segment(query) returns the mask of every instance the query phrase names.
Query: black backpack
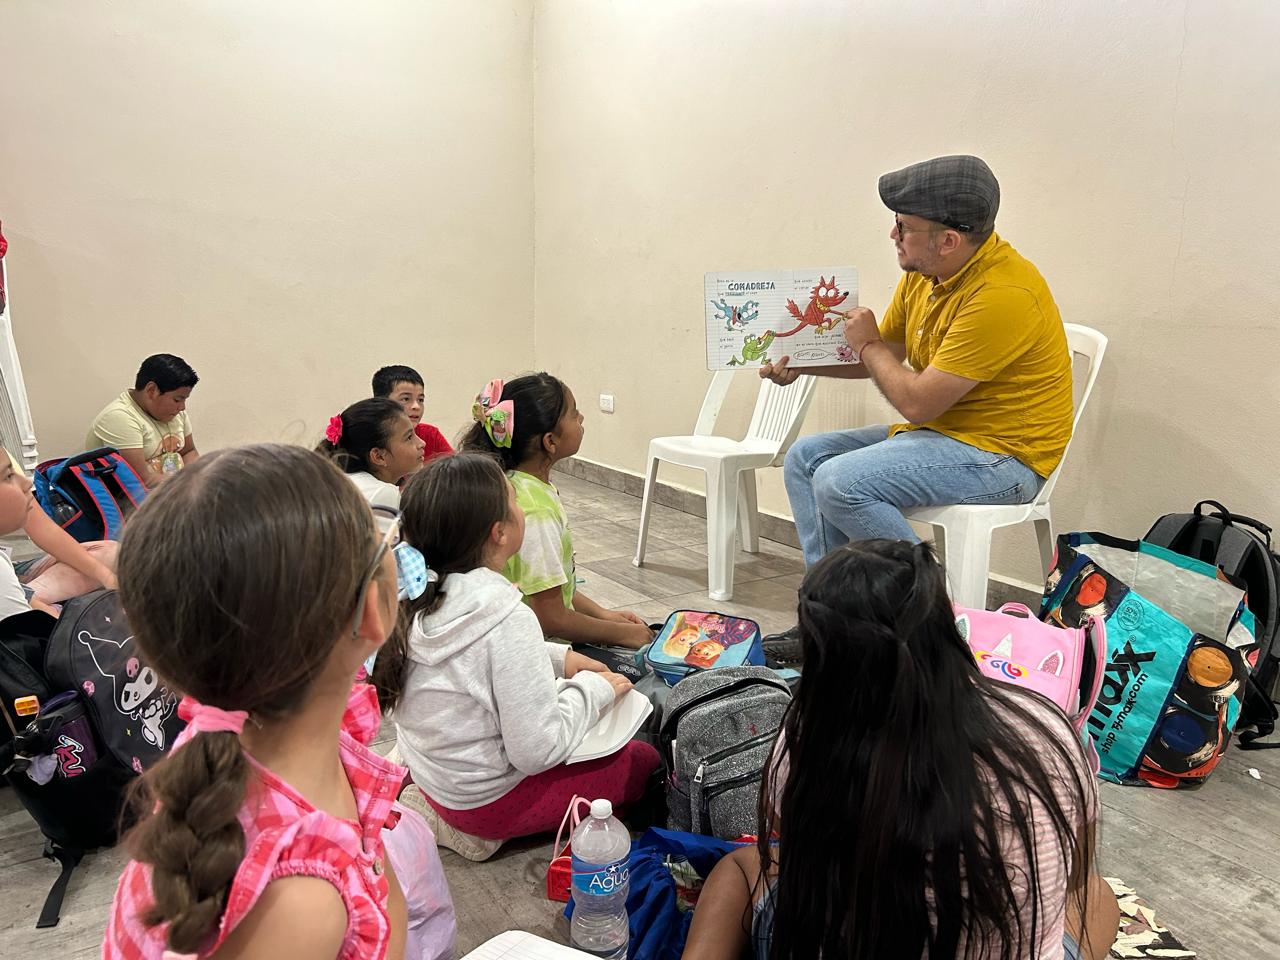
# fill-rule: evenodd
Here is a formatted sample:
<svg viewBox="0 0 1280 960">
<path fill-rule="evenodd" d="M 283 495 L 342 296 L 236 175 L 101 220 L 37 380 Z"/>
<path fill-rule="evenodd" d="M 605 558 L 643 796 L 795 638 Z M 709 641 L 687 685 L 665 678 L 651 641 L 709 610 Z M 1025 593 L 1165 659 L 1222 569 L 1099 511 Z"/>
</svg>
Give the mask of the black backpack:
<svg viewBox="0 0 1280 960">
<path fill-rule="evenodd" d="M 86 852 L 116 843 L 125 813 L 126 792 L 137 775 L 164 755 L 183 726 L 176 712 L 177 698 L 139 658 L 115 591 L 102 590 L 67 601 L 58 620 L 36 610 L 0 620 L 0 709 L 5 721 L 0 741 L 0 770 L 45 836 L 44 855 L 62 866 L 40 914 L 37 927 L 56 926 L 70 875 Z"/>
<path fill-rule="evenodd" d="M 1257 729 L 1238 732 L 1238 741 L 1242 749 L 1280 748 L 1280 742 L 1263 744 L 1257 741 L 1272 734 L 1279 715 L 1273 700 L 1277 677 L 1280 673 L 1280 567 L 1280 558 L 1273 549 L 1270 527 L 1261 521 L 1230 511 L 1218 501 L 1206 500 L 1197 503 L 1190 514 L 1168 514 L 1157 520 L 1145 537 L 1146 541 L 1214 565 L 1246 585 L 1248 607 L 1257 620 L 1256 639 L 1259 647 L 1237 728 L 1252 726 Z"/>
</svg>

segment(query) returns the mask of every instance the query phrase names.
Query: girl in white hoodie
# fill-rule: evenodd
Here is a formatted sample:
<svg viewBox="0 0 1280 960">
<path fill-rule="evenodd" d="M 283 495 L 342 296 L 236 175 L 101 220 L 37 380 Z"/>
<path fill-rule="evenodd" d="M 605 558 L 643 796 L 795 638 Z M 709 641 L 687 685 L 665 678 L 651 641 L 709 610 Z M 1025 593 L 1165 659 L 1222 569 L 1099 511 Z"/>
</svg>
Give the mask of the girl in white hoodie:
<svg viewBox="0 0 1280 960">
<path fill-rule="evenodd" d="M 525 521 L 513 489 L 495 459 L 481 454 L 461 454 L 432 461 L 410 480 L 402 495 L 402 537 L 423 553 L 434 577 L 420 598 L 409 601 L 407 634 L 380 653 L 374 676 L 396 723 L 399 751 L 413 778 L 401 801 L 419 805 L 441 844 L 475 861 L 489 858 L 506 839 L 555 830 L 573 794 L 606 799 L 622 809 L 639 799 L 660 758 L 651 746 L 635 740 L 611 756 L 566 767 L 564 762 L 605 709 L 631 688 L 629 681 L 564 645 L 545 641 L 536 615 L 522 601 L 521 592 L 500 573 L 508 559 L 520 551 Z"/>
</svg>

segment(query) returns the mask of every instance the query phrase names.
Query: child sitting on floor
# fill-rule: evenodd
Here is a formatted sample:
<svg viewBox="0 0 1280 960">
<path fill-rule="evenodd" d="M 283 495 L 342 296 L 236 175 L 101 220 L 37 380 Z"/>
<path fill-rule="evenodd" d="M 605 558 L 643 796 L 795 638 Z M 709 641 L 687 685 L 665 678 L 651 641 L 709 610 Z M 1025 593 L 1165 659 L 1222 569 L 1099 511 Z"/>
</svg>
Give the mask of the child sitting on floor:
<svg viewBox="0 0 1280 960">
<path fill-rule="evenodd" d="M 732 852 L 717 865 L 700 894 L 683 960 L 736 960 L 748 952 L 761 960 L 836 958 L 986 958 L 992 960 L 1093 960 L 1105 958 L 1116 935 L 1119 914 L 1115 897 L 1092 865 L 1098 791 L 1081 743 L 1061 710 L 1040 695 L 983 677 L 957 627 L 943 572 L 928 544 L 868 539 L 837 548 L 809 570 L 800 589 L 798 613 L 805 672 L 789 710 L 762 785 L 757 845 Z"/>
<path fill-rule="evenodd" d="M 418 437 L 408 416 L 396 401 L 384 398 L 371 398 L 352 404 L 339 415 L 331 418 L 317 451 L 330 457 L 357 487 L 372 506 L 394 510 L 399 508 L 400 485 L 406 477 L 422 467 L 423 441 Z"/>
<path fill-rule="evenodd" d="M 373 675 L 396 723 L 399 750 L 414 779 L 401 798 L 408 805 L 417 802 L 441 844 L 474 861 L 489 858 L 506 839 L 555 830 L 573 794 L 610 799 L 617 809 L 638 801 L 660 760 L 652 746 L 635 740 L 613 755 L 568 766 L 564 763 L 607 707 L 631 688 L 629 681 L 561 644 L 545 642 L 536 618 L 500 571 L 521 546 L 525 520 L 512 487 L 492 457 L 465 453 L 432 461 L 409 481 L 403 495 L 403 539 L 423 554 L 431 570 L 423 595 L 409 602 L 407 638 L 392 640 L 378 658 Z"/>
<path fill-rule="evenodd" d="M 94 418 L 86 442 L 86 450 L 108 445 L 117 449 L 147 487 L 153 487 L 199 458 L 186 405 L 199 379 L 195 371 L 182 358 L 169 354 L 156 354 L 144 359 L 135 378 L 135 387 L 124 391 Z"/>
<path fill-rule="evenodd" d="M 414 369 L 404 365 L 389 365 L 379 369 L 372 378 L 372 392 L 374 397 L 389 398 L 401 405 L 414 427 L 415 433 L 424 443 L 422 458 L 424 463 L 438 456 L 453 453 L 453 448 L 439 429 L 433 425 L 422 421 L 425 405 L 425 394 L 423 377 Z"/>
<path fill-rule="evenodd" d="M 572 539 L 565 510 L 550 475 L 553 464 L 578 452 L 584 434 L 583 417 L 568 386 L 544 371 L 507 382 L 493 380 L 476 400 L 472 413 L 476 422 L 467 436 L 463 447 L 496 455 L 509 476 L 526 519 L 524 544 L 502 571 L 521 590 L 547 636 L 574 643 L 639 648 L 652 641 L 652 632 L 640 617 L 629 611 L 605 609 L 578 589 Z"/>
<path fill-rule="evenodd" d="M 142 820 L 127 840 L 134 859 L 124 869 L 112 906 L 102 953 L 105 960 L 159 960 L 163 957 L 451 958 L 456 923 L 433 838 L 421 817 L 393 802 L 406 771 L 368 748 L 381 722 L 372 686 L 351 682 L 363 660 L 382 646 L 397 617 L 397 567 L 390 547 L 397 527 L 379 537 L 369 507 L 330 462 L 296 446 L 262 445 L 214 452 L 149 496 L 126 528 L 119 555 L 120 596 L 146 662 L 185 694 L 178 711 L 188 723 L 169 756 L 143 775 Z"/>
</svg>

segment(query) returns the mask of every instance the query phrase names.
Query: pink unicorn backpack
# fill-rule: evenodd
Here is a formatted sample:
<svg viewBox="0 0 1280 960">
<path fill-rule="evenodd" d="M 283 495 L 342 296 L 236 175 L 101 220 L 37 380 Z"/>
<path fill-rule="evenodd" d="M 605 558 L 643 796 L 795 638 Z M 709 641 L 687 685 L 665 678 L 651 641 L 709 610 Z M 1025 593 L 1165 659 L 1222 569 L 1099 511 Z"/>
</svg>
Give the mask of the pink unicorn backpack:
<svg viewBox="0 0 1280 960">
<path fill-rule="evenodd" d="M 1086 721 L 1098 697 L 1104 676 L 1107 643 L 1104 622 L 1100 617 L 1090 616 L 1084 627 L 1066 629 L 1040 621 L 1026 605 L 1008 602 L 995 612 L 956 607 L 956 620 L 959 633 L 971 649 L 980 670 L 987 677 L 1032 690 L 1048 698 L 1061 707 L 1077 732 L 1083 734 Z"/>
</svg>

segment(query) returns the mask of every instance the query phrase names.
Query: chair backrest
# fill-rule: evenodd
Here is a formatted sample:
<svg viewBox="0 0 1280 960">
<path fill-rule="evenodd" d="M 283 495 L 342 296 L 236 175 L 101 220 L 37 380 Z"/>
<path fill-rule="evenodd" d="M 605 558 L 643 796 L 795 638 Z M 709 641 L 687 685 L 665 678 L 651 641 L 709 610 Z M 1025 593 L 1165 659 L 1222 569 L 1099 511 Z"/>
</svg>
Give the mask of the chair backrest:
<svg viewBox="0 0 1280 960">
<path fill-rule="evenodd" d="M 1072 443 L 1074 443 L 1081 417 L 1095 383 L 1108 343 L 1108 337 L 1096 330 L 1079 324 L 1065 323 L 1069 354 L 1073 357 L 1078 354 L 1086 358 L 1088 365 L 1083 388 L 1075 405 L 1071 437 L 1060 461 L 1043 486 L 1035 502 L 1039 504 L 1047 503 L 1064 465 Z"/>
<path fill-rule="evenodd" d="M 774 465 L 778 465 L 797 436 L 813 397 L 817 382 L 815 377 L 802 375 L 790 385 L 783 387 L 762 379 L 752 417 L 745 439 L 765 442 L 776 447 Z M 713 436 L 716 422 L 735 375 L 735 371 L 719 371 L 714 374 L 694 428 L 694 436 Z"/>
<path fill-rule="evenodd" d="M 711 383 L 706 394 L 693 431 L 694 436 L 713 436 L 715 425 L 734 376 L 734 371 L 719 371 L 714 373 Z"/>
<path fill-rule="evenodd" d="M 767 380 L 762 380 L 746 439 L 766 442 L 771 445 L 775 445 L 773 465 L 779 465 L 791 445 L 796 439 L 815 392 L 818 378 L 802 374 L 795 382 L 784 387 Z"/>
</svg>

